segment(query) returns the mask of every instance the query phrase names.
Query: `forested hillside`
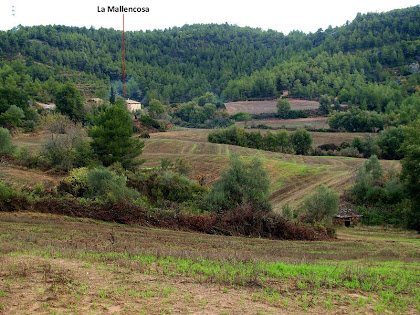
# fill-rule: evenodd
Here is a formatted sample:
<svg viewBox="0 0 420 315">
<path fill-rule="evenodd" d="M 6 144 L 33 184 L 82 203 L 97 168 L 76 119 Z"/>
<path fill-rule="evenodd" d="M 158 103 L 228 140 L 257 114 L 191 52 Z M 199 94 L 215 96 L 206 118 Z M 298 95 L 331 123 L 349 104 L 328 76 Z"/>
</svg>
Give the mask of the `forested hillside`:
<svg viewBox="0 0 420 315">
<path fill-rule="evenodd" d="M 323 94 L 337 96 L 341 102 L 358 104 L 364 108 L 385 111 L 387 106 L 400 106 L 406 98 L 415 93 L 419 83 L 418 65 L 420 41 L 420 6 L 383 13 L 359 14 L 352 22 L 345 25 L 308 34 L 296 31 L 286 35 L 272 30 L 266 31 L 229 25 L 188 25 L 164 30 L 126 32 L 126 49 L 127 97 L 148 101 L 155 98 L 167 103 L 184 102 L 208 92 L 212 92 L 227 100 L 277 97 L 283 90 L 289 90 L 295 97 L 316 98 Z M 122 61 L 122 32 L 109 29 L 93 29 L 59 26 L 35 26 L 16 29 L 0 33 L 0 72 L 2 103 L 6 97 L 8 104 L 24 103 L 28 98 L 43 101 L 53 100 L 58 85 L 68 80 L 75 81 L 85 94 L 104 97 L 108 92 L 111 82 L 121 93 Z"/>
</svg>

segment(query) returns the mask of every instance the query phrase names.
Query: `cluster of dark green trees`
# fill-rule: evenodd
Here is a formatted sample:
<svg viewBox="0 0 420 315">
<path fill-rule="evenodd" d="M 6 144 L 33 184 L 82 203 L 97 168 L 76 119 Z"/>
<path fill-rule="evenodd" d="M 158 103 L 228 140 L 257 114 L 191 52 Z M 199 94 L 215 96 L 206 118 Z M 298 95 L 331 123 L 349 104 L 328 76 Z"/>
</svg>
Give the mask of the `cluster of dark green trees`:
<svg viewBox="0 0 420 315">
<path fill-rule="evenodd" d="M 311 135 L 306 129 L 300 128 L 289 134 L 284 128 L 275 133 L 269 131 L 264 134 L 259 131 L 246 131 L 245 129 L 235 126 L 227 128 L 214 130 L 208 134 L 208 141 L 214 143 L 227 144 L 276 152 L 306 155 L 310 154 L 317 156 L 338 156 L 359 157 L 368 158 L 374 155 L 386 160 L 401 160 L 404 156 L 403 144 L 406 139 L 406 133 L 411 127 L 402 126 L 396 127 L 390 127 L 380 132 L 378 136 L 374 137 L 368 133 L 364 138 L 356 137 L 350 143 L 342 142 L 339 146 L 332 143 L 328 143 L 320 145 L 316 148 L 312 148 L 313 139 Z"/>
<path fill-rule="evenodd" d="M 167 103 L 187 102 L 207 92 L 212 92 L 227 100 L 276 97 L 284 90 L 288 90 L 296 97 L 318 98 L 323 94 L 339 97 L 340 102 L 358 104 L 364 109 L 383 110 L 390 101 L 400 105 L 403 99 L 410 95 L 419 78 L 410 65 L 416 61 L 419 29 L 418 22 L 420 6 L 410 8 L 383 13 L 359 14 L 354 21 L 345 25 L 308 34 L 296 31 L 286 35 L 279 32 L 233 26 L 226 24 L 189 25 L 162 30 L 140 32 L 127 32 L 125 37 L 126 49 L 127 97 L 148 101 L 155 98 Z M 16 29 L 0 33 L 0 50 L 1 68 L 20 53 L 26 66 L 30 68 L 29 75 L 34 84 L 27 92 L 32 97 L 37 95 L 38 86 L 52 78 L 61 83 L 64 72 L 68 79 L 79 82 L 98 94 L 105 93 L 110 83 L 114 83 L 117 90 L 121 94 L 122 58 L 120 52 L 122 47 L 121 32 L 107 29 L 81 28 L 61 26 L 35 26 Z M 400 71 L 396 82 L 395 72 L 389 70 L 396 67 Z"/>
<path fill-rule="evenodd" d="M 214 143 L 220 143 L 265 150 L 269 151 L 287 153 L 294 153 L 302 155 L 308 154 L 312 147 L 312 138 L 309 132 L 303 128 L 299 128 L 289 135 L 287 131 L 283 129 L 275 133 L 269 131 L 263 135 L 260 131 L 254 131 L 248 132 L 241 128 L 234 126 L 228 128 L 216 130 L 209 133 L 208 137 L 208 141 Z"/>
<path fill-rule="evenodd" d="M 225 110 L 225 106 L 214 93 L 207 92 L 203 95 L 197 97 L 186 103 L 182 103 L 175 106 L 170 111 L 174 117 L 173 122 L 186 127 L 202 127 L 206 128 L 225 127 L 234 123 L 228 116 Z"/>
<path fill-rule="evenodd" d="M 414 150 L 413 154 L 409 154 L 402 160 L 403 172 L 400 174 L 394 171 L 385 172 L 381 166 L 376 155 L 372 155 L 358 170 L 355 183 L 349 193 L 349 198 L 352 203 L 360 206 L 359 209 L 363 215 L 362 223 L 374 225 L 389 224 L 415 229 L 420 232 L 420 212 L 418 207 L 419 203 L 418 193 L 420 192 L 418 182 L 420 174 L 418 166 L 418 151 L 420 147 L 417 136 L 416 139 L 408 138 L 404 146 L 403 150 Z"/>
<path fill-rule="evenodd" d="M 420 94 L 416 92 L 402 101 L 398 107 L 394 101 L 391 101 L 387 104 L 383 113 L 374 111 L 363 110 L 356 106 L 351 107 L 350 110 L 343 112 L 334 111 L 330 113 L 328 121 L 331 129 L 347 131 L 348 132 L 376 132 L 381 130 L 388 126 L 398 126 L 410 123 L 420 118 Z"/>
<path fill-rule="evenodd" d="M 39 116 L 40 124 L 49 135 L 42 148 L 41 152 L 30 152 L 25 148 L 15 148 L 11 145 L 7 146 L 8 150 L 4 149 L 2 153 L 6 155 L 14 155 L 18 162 L 29 167 L 36 167 L 51 168 L 62 171 L 68 171 L 74 168 L 99 165 L 108 166 L 118 162 L 125 168 L 130 168 L 142 162 L 137 157 L 142 151 L 144 144 L 137 137 L 133 137 L 133 122 L 132 115 L 128 112 L 125 101 L 119 97 L 114 105 L 104 106 L 90 122 L 90 128 L 83 127 L 77 118 L 68 113 L 64 115 L 58 112 L 48 112 Z M 10 131 L 1 127 L 2 133 L 10 135 Z M 10 142 L 5 135 L 4 141 Z M 86 137 L 91 136 L 92 142 Z"/>
</svg>

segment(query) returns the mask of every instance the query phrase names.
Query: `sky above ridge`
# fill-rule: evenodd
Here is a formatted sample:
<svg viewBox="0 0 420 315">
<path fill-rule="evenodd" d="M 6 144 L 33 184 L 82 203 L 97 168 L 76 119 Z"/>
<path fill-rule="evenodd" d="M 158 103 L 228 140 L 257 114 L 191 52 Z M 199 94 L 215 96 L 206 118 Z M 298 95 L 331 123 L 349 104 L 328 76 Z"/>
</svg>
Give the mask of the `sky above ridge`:
<svg viewBox="0 0 420 315">
<path fill-rule="evenodd" d="M 319 28 L 326 29 L 329 25 L 333 27 L 345 24 L 347 20 L 352 21 L 358 12 L 364 13 L 371 12 L 383 12 L 395 9 L 418 5 L 420 1 L 406 0 L 355 0 L 351 1 L 325 0 L 310 1 L 304 0 L 281 1 L 265 0 L 254 1 L 246 0 L 214 0 L 210 1 L 188 0 L 114 0 L 110 1 L 88 0 L 74 0 L 70 1 L 56 0 L 0 0 L 0 30 L 8 30 L 20 24 L 25 26 L 42 25 L 58 25 L 113 28 L 118 30 L 122 29 L 122 13 L 109 12 L 99 13 L 98 8 L 111 6 L 140 7 L 149 7 L 149 13 L 124 13 L 125 29 L 131 31 L 161 29 L 188 24 L 201 23 L 225 23 L 276 30 L 287 34 L 294 29 L 305 32 L 316 32 Z M 12 11 L 13 6 L 15 13 L 14 17 Z"/>
</svg>

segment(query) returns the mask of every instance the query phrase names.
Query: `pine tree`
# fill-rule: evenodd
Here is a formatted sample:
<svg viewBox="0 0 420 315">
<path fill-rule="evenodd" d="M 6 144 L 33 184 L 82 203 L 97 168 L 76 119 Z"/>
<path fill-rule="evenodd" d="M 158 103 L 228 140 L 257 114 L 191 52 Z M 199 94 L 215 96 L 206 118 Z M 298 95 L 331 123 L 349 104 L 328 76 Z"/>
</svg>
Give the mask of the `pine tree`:
<svg viewBox="0 0 420 315">
<path fill-rule="evenodd" d="M 91 145 L 94 151 L 106 167 L 116 162 L 120 162 L 125 168 L 129 168 L 135 165 L 134 160 L 141 153 L 145 143 L 136 138 L 132 137 L 133 131 L 133 122 L 129 112 L 122 106 L 115 105 L 106 109 L 106 110 L 98 119 L 97 125 L 93 127 L 91 134 L 93 140 Z"/>
<path fill-rule="evenodd" d="M 116 99 L 115 96 L 115 92 L 113 87 L 111 84 L 110 98 L 109 100 L 111 104 L 115 104 Z"/>
</svg>

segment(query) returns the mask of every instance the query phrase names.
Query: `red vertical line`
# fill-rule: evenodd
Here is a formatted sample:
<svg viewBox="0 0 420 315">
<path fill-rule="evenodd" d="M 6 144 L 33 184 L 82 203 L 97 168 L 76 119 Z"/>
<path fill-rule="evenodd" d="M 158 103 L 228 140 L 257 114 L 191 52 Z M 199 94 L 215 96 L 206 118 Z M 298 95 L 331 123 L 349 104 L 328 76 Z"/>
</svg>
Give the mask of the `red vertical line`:
<svg viewBox="0 0 420 315">
<path fill-rule="evenodd" d="M 125 99 L 125 51 L 124 34 L 124 13 L 123 15 L 123 42 L 122 47 L 123 63 L 123 95 Z"/>
</svg>

